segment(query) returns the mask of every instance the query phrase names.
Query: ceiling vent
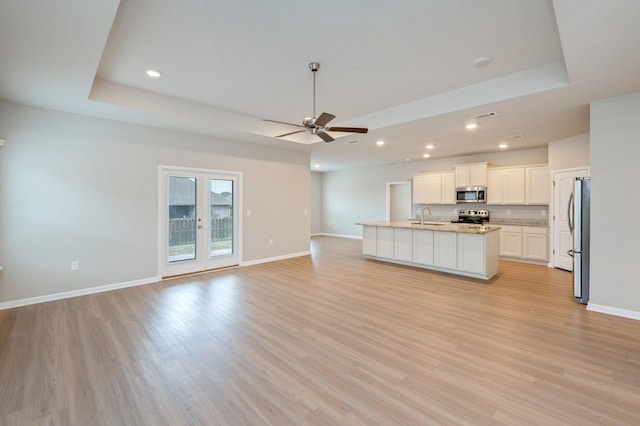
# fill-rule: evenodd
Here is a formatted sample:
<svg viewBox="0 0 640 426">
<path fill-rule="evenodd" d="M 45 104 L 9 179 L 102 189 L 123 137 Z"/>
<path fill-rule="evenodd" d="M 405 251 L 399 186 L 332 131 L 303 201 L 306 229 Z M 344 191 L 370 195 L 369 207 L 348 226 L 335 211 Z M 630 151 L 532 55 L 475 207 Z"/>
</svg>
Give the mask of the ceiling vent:
<svg viewBox="0 0 640 426">
<path fill-rule="evenodd" d="M 485 113 L 474 116 L 472 119 L 482 119 L 492 117 L 494 117 L 498 115 L 496 112 L 487 112 L 489 113 Z"/>
</svg>

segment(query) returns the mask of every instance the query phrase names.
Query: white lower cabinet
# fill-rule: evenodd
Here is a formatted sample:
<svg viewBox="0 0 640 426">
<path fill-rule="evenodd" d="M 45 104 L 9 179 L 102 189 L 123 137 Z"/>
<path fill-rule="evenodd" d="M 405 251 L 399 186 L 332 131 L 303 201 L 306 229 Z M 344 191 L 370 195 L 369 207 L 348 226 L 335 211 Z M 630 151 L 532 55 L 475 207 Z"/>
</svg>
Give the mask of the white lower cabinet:
<svg viewBox="0 0 640 426">
<path fill-rule="evenodd" d="M 429 230 L 413 230 L 413 262 L 429 265 L 434 265 L 434 232 Z"/>
<path fill-rule="evenodd" d="M 523 251 L 522 256 L 526 259 L 548 261 L 548 246 L 547 229 L 538 227 L 523 227 L 522 233 L 523 239 Z"/>
<path fill-rule="evenodd" d="M 548 250 L 548 229 L 544 227 L 516 226 L 501 226 L 500 233 L 500 256 L 513 259 L 523 259 L 535 261 L 549 261 Z"/>
<path fill-rule="evenodd" d="M 375 256 L 377 253 L 377 243 L 376 238 L 377 238 L 376 234 L 377 227 L 373 226 L 363 226 L 363 243 L 362 241 L 363 249 L 363 254 L 368 255 Z"/>
<path fill-rule="evenodd" d="M 388 227 L 377 227 L 377 233 L 376 237 L 377 245 L 376 256 L 380 257 L 389 258 L 393 259 L 394 255 L 394 228 Z"/>
<path fill-rule="evenodd" d="M 457 239 L 457 265 L 458 269 L 469 272 L 481 273 L 485 272 L 485 236 L 477 234 L 458 234 Z"/>
<path fill-rule="evenodd" d="M 522 227 L 518 226 L 501 226 L 500 233 L 500 248 L 499 252 L 500 256 L 515 257 L 522 257 Z"/>
<path fill-rule="evenodd" d="M 457 268 L 457 233 L 453 232 L 448 232 L 434 231 L 434 265 L 439 267 L 455 269 Z"/>
<path fill-rule="evenodd" d="M 413 260 L 413 229 L 398 228 L 394 228 L 394 254 L 393 258 L 398 260 L 409 261 L 409 262 Z"/>
</svg>

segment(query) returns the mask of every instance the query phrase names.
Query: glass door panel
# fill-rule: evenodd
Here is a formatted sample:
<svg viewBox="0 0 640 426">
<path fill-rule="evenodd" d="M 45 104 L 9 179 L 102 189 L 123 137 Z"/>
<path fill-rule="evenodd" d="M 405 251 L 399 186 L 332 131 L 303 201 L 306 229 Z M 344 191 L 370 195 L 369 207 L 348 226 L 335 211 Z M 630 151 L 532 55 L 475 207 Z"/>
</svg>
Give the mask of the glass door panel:
<svg viewBox="0 0 640 426">
<path fill-rule="evenodd" d="M 170 263 L 188 260 L 195 260 L 197 256 L 197 230 L 196 211 L 197 189 L 196 179 L 192 177 L 188 177 L 170 176 L 168 180 L 168 216 L 167 261 Z"/>
<path fill-rule="evenodd" d="M 223 179 L 210 179 L 210 222 L 209 257 L 227 256 L 233 254 L 234 250 L 234 223 L 233 219 L 234 205 L 234 195 L 233 180 Z"/>
</svg>

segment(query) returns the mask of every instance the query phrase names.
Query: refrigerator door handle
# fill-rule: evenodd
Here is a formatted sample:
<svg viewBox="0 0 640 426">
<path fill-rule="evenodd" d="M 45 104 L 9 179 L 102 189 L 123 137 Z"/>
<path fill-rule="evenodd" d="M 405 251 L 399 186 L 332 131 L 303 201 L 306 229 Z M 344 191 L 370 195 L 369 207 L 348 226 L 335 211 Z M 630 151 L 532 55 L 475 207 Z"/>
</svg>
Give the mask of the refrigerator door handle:
<svg viewBox="0 0 640 426">
<path fill-rule="evenodd" d="M 573 234 L 572 212 L 572 209 L 574 193 L 572 191 L 569 198 L 569 200 L 567 210 L 567 216 L 569 229 L 571 234 Z"/>
</svg>

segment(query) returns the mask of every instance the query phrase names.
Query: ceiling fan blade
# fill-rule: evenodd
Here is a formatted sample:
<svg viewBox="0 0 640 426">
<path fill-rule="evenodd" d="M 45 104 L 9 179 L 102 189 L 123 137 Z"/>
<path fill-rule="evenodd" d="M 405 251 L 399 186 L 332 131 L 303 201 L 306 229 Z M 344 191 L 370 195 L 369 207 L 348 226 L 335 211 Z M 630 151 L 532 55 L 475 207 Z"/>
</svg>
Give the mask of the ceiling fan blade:
<svg viewBox="0 0 640 426">
<path fill-rule="evenodd" d="M 361 133 L 365 134 L 368 132 L 368 128 L 351 127 L 326 127 L 325 130 L 330 131 L 342 132 Z"/>
<path fill-rule="evenodd" d="M 321 127 L 325 126 L 328 123 L 336 117 L 334 115 L 323 112 L 315 121 L 314 125 Z"/>
<path fill-rule="evenodd" d="M 302 129 L 304 130 L 299 130 L 283 134 L 279 135 L 274 136 L 276 137 L 283 137 L 288 136 L 294 134 L 301 133 L 306 131 L 306 129 Z"/>
<path fill-rule="evenodd" d="M 336 139 L 333 138 L 325 132 L 321 130 L 316 132 L 317 136 L 318 136 L 326 142 L 332 142 Z"/>
<path fill-rule="evenodd" d="M 274 120 L 266 119 L 262 119 L 262 121 L 277 123 L 282 124 L 293 126 L 300 127 L 304 128 L 305 126 L 302 125 L 285 122 Z"/>
</svg>

